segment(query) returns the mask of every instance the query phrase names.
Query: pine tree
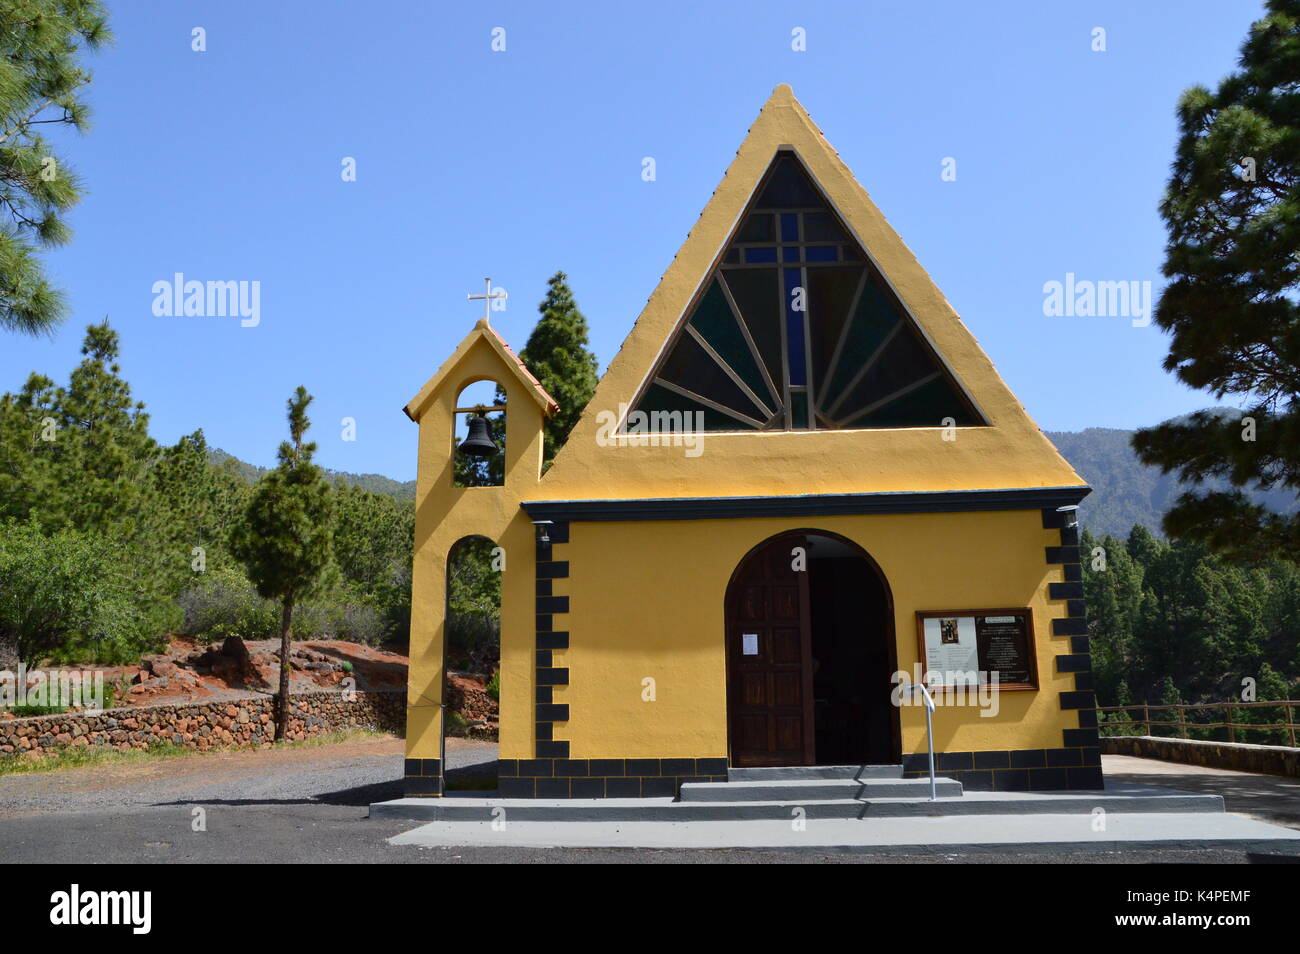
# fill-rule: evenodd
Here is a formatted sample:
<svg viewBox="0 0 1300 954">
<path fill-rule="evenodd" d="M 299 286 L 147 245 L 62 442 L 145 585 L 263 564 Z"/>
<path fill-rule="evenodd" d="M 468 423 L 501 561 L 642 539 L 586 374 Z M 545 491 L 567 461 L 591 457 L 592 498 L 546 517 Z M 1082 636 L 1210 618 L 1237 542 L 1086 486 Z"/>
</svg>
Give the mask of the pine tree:
<svg viewBox="0 0 1300 954">
<path fill-rule="evenodd" d="M 92 76 L 81 68 L 78 60 L 83 48 L 93 50 L 111 39 L 104 7 L 98 0 L 0 0 L 0 204 L 9 217 L 0 224 L 0 328 L 33 333 L 48 332 L 66 316 L 65 296 L 50 284 L 37 254 L 39 249 L 65 244 L 71 233 L 62 216 L 81 199 L 79 181 L 39 132 L 46 124 L 68 125 L 80 131 L 87 127 L 88 111 L 81 95 Z"/>
<path fill-rule="evenodd" d="M 1235 488 L 1255 486 L 1300 491 L 1300 244 L 1300 0 L 1268 0 L 1266 16 L 1254 24 L 1242 48 L 1239 71 L 1225 78 L 1214 92 L 1198 85 L 1185 91 L 1177 108 L 1181 134 L 1169 187 L 1160 209 L 1169 235 L 1163 272 L 1170 281 L 1156 309 L 1155 322 L 1173 337 L 1163 366 L 1189 386 L 1248 402 L 1241 420 L 1206 411 L 1136 433 L 1133 443 L 1142 461 L 1190 481 L 1226 477 Z M 1271 553 L 1294 554 L 1300 541 L 1300 515 L 1279 515 L 1253 503 L 1238 489 L 1182 495 L 1163 520 L 1168 534 L 1195 540 L 1239 559 L 1263 559 Z"/>
<path fill-rule="evenodd" d="M 157 504 L 148 474 L 161 451 L 148 433 L 148 416 L 142 404 L 134 400 L 117 362 L 120 350 L 118 333 L 106 322 L 88 327 L 81 352 L 84 358 L 71 374 L 67 387 L 58 387 L 44 375 L 32 374 L 19 394 L 0 395 L 0 512 L 23 520 L 32 518 L 49 530 L 70 527 L 132 540 L 151 527 Z"/>
<path fill-rule="evenodd" d="M 190 574 L 220 565 L 228 565 L 232 529 L 242 518 L 249 491 L 243 480 L 228 470 L 212 464 L 204 432 L 199 430 L 180 438 L 176 445 L 163 450 L 152 470 L 152 481 L 162 504 L 167 510 L 166 537 L 158 541 Z M 194 564 L 195 547 L 202 548 L 203 561 L 196 568 Z"/>
<path fill-rule="evenodd" d="M 302 440 L 310 425 L 306 412 L 312 398 L 301 385 L 287 404 L 291 440 L 280 443 L 277 468 L 261 476 L 252 493 L 243 523 L 237 528 L 232 547 L 262 597 L 281 601 L 281 663 L 275 737 L 278 742 L 286 737 L 289 706 L 289 682 L 292 617 L 295 604 L 319 587 L 332 563 L 332 492 L 321 468 L 311 462 L 317 446 Z"/>
<path fill-rule="evenodd" d="M 1286 679 L 1267 663 L 1263 663 L 1259 668 L 1255 691 L 1256 701 L 1286 701 L 1294 698 L 1291 687 Z M 1286 707 L 1251 707 L 1234 710 L 1234 723 L 1250 725 L 1281 725 L 1286 723 Z M 1238 739 L 1249 743 L 1273 745 L 1289 745 L 1289 734 L 1283 729 L 1273 731 L 1243 730 L 1238 733 Z"/>
<path fill-rule="evenodd" d="M 1142 568 L 1129 554 L 1123 544 L 1108 535 L 1099 542 L 1085 529 L 1081 541 L 1084 556 L 1083 577 L 1090 643 L 1098 698 L 1108 703 L 1118 698 L 1119 687 L 1130 674 L 1134 656 L 1133 634 L 1142 598 Z M 1104 552 L 1104 560 L 1094 560 L 1093 551 L 1099 544 Z"/>
<path fill-rule="evenodd" d="M 120 580 L 115 598 L 136 623 L 112 628 L 118 635 L 86 634 L 102 650 L 125 656 L 158 639 L 179 621 L 173 598 L 189 574 L 191 540 L 180 531 L 176 514 L 155 476 L 164 452 L 148 434 L 149 419 L 143 404 L 135 400 L 117 362 L 121 348 L 117 332 L 106 322 L 88 327 L 82 350 L 83 358 L 63 388 L 41 374 L 32 374 L 18 394 L 0 394 L 0 516 L 31 523 L 50 535 L 73 530 L 111 548 Z"/>
<path fill-rule="evenodd" d="M 0 395 L 0 516 L 34 521 L 50 532 L 67 527 L 104 536 L 129 549 L 133 570 L 158 595 L 172 596 L 190 579 L 193 547 L 202 546 L 208 558 L 225 556 L 230 528 L 241 515 L 246 490 L 241 480 L 210 465 L 202 431 L 184 437 L 173 447 L 161 448 L 148 433 L 149 417 L 142 402 L 136 401 L 118 363 L 120 344 L 117 332 L 106 322 L 88 327 L 80 362 L 65 388 L 35 373 L 18 393 Z"/>
<path fill-rule="evenodd" d="M 598 380 L 596 356 L 590 351 L 587 321 L 578 308 L 564 272 L 559 270 L 549 279 L 546 296 L 539 306 L 540 317 L 520 355 L 524 364 L 559 405 L 559 411 L 545 423 L 543 467 L 549 467 L 593 395 Z"/>
</svg>

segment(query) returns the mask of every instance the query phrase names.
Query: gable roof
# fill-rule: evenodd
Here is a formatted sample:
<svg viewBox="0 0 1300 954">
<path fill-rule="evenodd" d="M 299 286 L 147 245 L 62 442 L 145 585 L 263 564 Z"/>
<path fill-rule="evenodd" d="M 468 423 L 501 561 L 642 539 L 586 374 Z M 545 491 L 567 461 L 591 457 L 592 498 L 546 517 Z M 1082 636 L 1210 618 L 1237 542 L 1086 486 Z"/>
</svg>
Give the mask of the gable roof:
<svg viewBox="0 0 1300 954">
<path fill-rule="evenodd" d="M 547 416 L 553 415 L 560 407 L 503 339 L 490 325 L 486 318 L 480 318 L 473 328 L 439 369 L 403 409 L 407 416 L 413 421 L 417 421 L 424 408 L 461 361 L 477 343 L 484 342 L 498 355 L 508 371 L 514 375 L 539 405 Z"/>
<path fill-rule="evenodd" d="M 614 496 L 729 496 L 774 494 L 921 491 L 1087 486 L 1036 426 L 953 309 L 786 85 L 780 85 L 765 103 L 722 179 L 599 382 L 594 395 L 539 486 L 539 498 L 555 499 Z M 913 325 L 980 414 L 977 424 L 959 427 L 959 440 L 940 440 L 941 423 L 861 430 L 765 430 L 709 435 L 707 453 L 684 457 L 680 441 L 627 441 L 609 419 L 621 420 L 656 371 L 683 321 L 707 289 L 775 157 L 782 151 L 793 152 Z"/>
</svg>

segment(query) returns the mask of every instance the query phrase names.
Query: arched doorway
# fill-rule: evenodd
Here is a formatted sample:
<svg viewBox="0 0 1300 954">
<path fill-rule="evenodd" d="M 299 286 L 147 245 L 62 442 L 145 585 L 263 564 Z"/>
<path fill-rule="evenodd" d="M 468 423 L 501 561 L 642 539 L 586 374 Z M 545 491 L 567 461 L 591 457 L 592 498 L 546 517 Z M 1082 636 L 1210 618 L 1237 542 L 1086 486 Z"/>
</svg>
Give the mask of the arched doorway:
<svg viewBox="0 0 1300 954">
<path fill-rule="evenodd" d="M 499 696 L 501 580 L 500 552 L 495 542 L 483 535 L 468 535 L 454 542 L 447 555 L 443 655 L 443 720 L 442 757 L 446 792 L 491 791 L 497 789 L 497 743 L 499 736 Z M 447 751 L 449 738 L 454 755 L 449 766 Z"/>
<path fill-rule="evenodd" d="M 825 531 L 799 530 L 773 537 L 751 550 L 737 567 L 726 592 L 726 634 L 728 727 L 731 764 L 736 766 L 896 764 L 900 758 L 897 710 L 890 702 L 891 678 L 896 668 L 892 600 L 885 577 L 864 550 L 847 539 Z"/>
</svg>

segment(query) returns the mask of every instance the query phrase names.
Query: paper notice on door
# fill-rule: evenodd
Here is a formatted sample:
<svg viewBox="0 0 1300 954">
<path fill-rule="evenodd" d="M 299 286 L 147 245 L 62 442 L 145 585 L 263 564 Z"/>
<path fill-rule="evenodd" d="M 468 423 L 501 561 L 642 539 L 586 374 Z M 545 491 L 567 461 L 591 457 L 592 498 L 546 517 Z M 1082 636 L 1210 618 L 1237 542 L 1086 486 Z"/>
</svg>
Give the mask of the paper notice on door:
<svg viewBox="0 0 1300 954">
<path fill-rule="evenodd" d="M 747 633 L 742 635 L 742 654 L 748 656 L 754 656 L 759 654 L 758 639 L 758 634 L 751 634 Z"/>
</svg>

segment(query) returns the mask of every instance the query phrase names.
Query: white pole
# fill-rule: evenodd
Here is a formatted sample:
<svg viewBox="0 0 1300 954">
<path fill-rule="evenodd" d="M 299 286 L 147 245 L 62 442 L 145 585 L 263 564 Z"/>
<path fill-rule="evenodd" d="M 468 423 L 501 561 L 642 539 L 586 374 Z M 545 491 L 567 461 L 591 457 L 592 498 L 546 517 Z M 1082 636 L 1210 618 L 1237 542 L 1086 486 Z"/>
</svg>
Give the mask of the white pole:
<svg viewBox="0 0 1300 954">
<path fill-rule="evenodd" d="M 928 754 L 929 762 L 930 800 L 937 801 L 934 751 L 932 727 L 932 714 L 934 710 L 934 701 L 925 684 L 920 684 L 926 708 Z"/>
<path fill-rule="evenodd" d="M 926 710 L 928 755 L 930 788 L 930 801 L 937 800 L 934 752 L 932 725 L 932 716 L 935 706 L 933 698 L 924 683 L 913 683 L 908 686 L 913 695 L 919 690 L 922 695 Z"/>
</svg>

